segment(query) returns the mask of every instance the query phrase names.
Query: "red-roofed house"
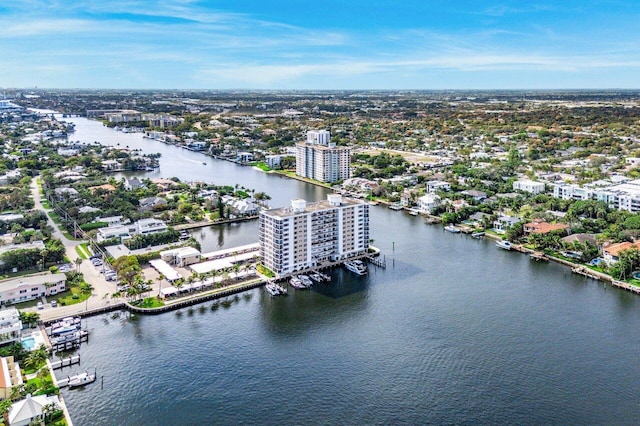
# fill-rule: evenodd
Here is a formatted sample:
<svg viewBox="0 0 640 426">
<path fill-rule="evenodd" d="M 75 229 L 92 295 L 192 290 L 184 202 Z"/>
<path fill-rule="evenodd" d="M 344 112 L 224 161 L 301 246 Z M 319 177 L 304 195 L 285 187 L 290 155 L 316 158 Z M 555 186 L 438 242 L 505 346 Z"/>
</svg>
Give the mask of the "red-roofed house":
<svg viewBox="0 0 640 426">
<path fill-rule="evenodd" d="M 634 243 L 626 242 L 611 244 L 603 248 L 603 258 L 606 263 L 610 265 L 618 262 L 620 253 L 624 251 L 629 250 L 633 248 L 640 249 L 640 240 Z"/>
<path fill-rule="evenodd" d="M 566 224 L 557 223 L 553 224 L 546 222 L 539 222 L 531 222 L 524 225 L 524 231 L 525 235 L 530 233 L 539 234 L 544 234 L 555 231 L 565 231 L 569 229 L 569 226 Z"/>
</svg>

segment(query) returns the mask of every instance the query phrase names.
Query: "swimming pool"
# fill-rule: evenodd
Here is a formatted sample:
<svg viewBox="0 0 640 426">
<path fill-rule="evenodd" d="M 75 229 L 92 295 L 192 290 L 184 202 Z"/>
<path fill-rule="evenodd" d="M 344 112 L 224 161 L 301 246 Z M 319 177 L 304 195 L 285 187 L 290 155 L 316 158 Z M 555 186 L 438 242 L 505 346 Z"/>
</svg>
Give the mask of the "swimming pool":
<svg viewBox="0 0 640 426">
<path fill-rule="evenodd" d="M 29 351 L 30 351 L 34 348 L 35 344 L 35 339 L 32 337 L 28 337 L 23 339 L 22 338 L 21 344 L 22 342 L 23 347 Z"/>
</svg>

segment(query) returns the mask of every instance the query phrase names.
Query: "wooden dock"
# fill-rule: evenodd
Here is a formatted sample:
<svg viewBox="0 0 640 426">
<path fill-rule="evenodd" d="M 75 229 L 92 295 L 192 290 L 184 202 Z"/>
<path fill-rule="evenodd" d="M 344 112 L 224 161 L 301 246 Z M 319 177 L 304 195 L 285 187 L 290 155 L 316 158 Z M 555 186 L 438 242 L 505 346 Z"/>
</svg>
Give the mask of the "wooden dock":
<svg viewBox="0 0 640 426">
<path fill-rule="evenodd" d="M 380 257 L 380 256 L 375 257 L 371 256 L 367 257 L 367 261 L 372 264 L 383 269 L 387 268 L 386 267 L 386 257 L 384 256 Z"/>
<path fill-rule="evenodd" d="M 613 280 L 612 279 L 611 284 L 615 287 L 629 291 L 638 294 L 640 294 L 640 287 L 623 282 L 621 281 Z"/>
<path fill-rule="evenodd" d="M 594 271 L 593 271 L 588 268 L 581 266 L 576 266 L 571 269 L 572 272 L 581 275 L 597 280 L 601 279 L 600 275 Z"/>
<path fill-rule="evenodd" d="M 531 260 L 536 260 L 534 261 L 540 262 L 544 261 L 545 262 L 549 260 L 545 253 L 541 252 L 534 252 L 529 255 Z"/>
</svg>

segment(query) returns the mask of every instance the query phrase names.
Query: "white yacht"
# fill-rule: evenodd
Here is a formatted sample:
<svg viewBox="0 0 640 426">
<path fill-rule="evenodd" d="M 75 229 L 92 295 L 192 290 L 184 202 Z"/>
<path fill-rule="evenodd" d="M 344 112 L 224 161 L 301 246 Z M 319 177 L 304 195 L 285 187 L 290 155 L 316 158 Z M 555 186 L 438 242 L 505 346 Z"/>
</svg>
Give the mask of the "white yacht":
<svg viewBox="0 0 640 426">
<path fill-rule="evenodd" d="M 367 274 L 367 269 L 365 264 L 360 260 L 349 260 L 351 261 L 346 261 L 344 262 L 344 266 L 350 271 L 355 273 L 359 275 L 363 275 Z"/>
</svg>

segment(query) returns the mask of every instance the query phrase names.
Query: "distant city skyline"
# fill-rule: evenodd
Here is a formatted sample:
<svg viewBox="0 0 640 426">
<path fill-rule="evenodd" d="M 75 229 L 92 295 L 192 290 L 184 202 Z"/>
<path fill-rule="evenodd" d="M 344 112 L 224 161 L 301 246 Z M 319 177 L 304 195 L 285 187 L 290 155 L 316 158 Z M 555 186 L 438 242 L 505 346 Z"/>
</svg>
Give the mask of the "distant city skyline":
<svg viewBox="0 0 640 426">
<path fill-rule="evenodd" d="M 639 89 L 640 85 L 640 3 L 631 0 L 501 1 L 434 1 L 330 0 L 311 2 L 284 0 L 232 2 L 187 0 L 114 1 L 76 0 L 18 0 L 0 5 L 0 87 L 167 89 L 281 89 L 285 90 L 412 89 L 434 90 L 501 89 Z"/>
</svg>

